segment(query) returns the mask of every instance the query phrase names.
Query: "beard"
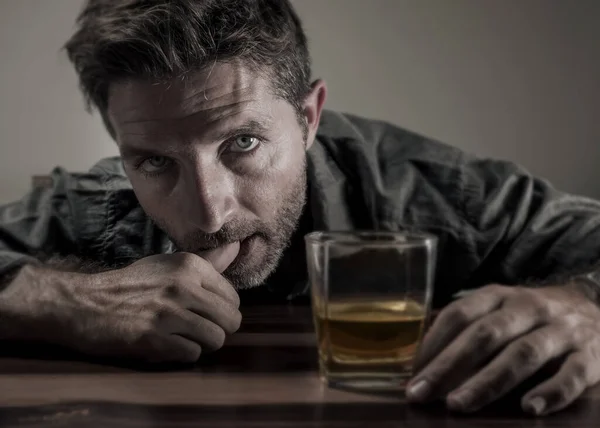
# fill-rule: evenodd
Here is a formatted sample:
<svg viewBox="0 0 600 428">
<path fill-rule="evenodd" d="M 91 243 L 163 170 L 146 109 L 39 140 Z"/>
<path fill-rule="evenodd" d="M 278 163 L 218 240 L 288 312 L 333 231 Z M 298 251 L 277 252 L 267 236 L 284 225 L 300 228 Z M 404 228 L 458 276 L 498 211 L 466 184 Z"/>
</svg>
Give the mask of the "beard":
<svg viewBox="0 0 600 428">
<path fill-rule="evenodd" d="M 285 251 L 289 247 L 291 238 L 296 230 L 306 202 L 307 179 L 306 164 L 306 157 L 304 157 L 301 172 L 287 192 L 277 201 L 278 205 L 271 220 L 265 221 L 259 219 L 253 220 L 232 220 L 224 225 L 218 232 L 208 234 L 198 230 L 187 234 L 181 239 L 174 238 L 169 232 L 168 223 L 155 220 L 157 226 L 168 235 L 178 251 L 193 253 L 198 253 L 237 241 L 241 242 L 240 252 L 236 258 L 226 269 L 222 274 L 237 290 L 250 288 L 262 285 L 265 281 L 276 269 Z"/>
</svg>

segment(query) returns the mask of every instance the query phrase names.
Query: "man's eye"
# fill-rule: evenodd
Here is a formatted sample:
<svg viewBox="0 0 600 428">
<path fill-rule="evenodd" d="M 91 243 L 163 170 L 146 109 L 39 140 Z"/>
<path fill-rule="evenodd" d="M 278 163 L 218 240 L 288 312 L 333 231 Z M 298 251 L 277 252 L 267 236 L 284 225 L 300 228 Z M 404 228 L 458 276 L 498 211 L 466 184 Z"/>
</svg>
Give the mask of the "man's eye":
<svg viewBox="0 0 600 428">
<path fill-rule="evenodd" d="M 253 150 L 261 142 L 258 138 L 246 135 L 242 135 L 235 138 L 233 142 L 230 147 L 230 152 L 249 152 Z"/>
<path fill-rule="evenodd" d="M 159 172 L 164 169 L 169 165 L 169 159 L 163 156 L 152 156 L 143 161 L 141 165 L 142 170 L 146 173 L 150 173 L 150 174 Z"/>
</svg>

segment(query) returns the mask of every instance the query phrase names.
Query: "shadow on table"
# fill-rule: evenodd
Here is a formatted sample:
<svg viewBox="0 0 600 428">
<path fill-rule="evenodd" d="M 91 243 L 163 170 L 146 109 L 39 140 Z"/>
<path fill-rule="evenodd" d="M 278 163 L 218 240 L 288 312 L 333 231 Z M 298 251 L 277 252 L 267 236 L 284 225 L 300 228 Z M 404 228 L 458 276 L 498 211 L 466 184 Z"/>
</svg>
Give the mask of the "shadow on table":
<svg viewBox="0 0 600 428">
<path fill-rule="evenodd" d="M 266 346 L 255 347 L 250 344 L 242 346 L 226 347 L 214 353 L 203 355 L 197 364 L 148 364 L 120 359 L 94 358 L 76 353 L 59 347 L 19 343 L 4 343 L 0 353 L 0 374 L 33 374 L 104 373 L 117 373 L 130 371 L 153 372 L 176 371 L 189 371 L 219 373 L 283 373 L 312 371 L 317 369 L 317 359 L 316 350 L 311 347 Z"/>
<path fill-rule="evenodd" d="M 121 359 L 96 358 L 81 354 L 61 347 L 50 345 L 42 345 L 38 343 L 12 342 L 3 342 L 0 351 L 0 374 L 63 374 L 86 373 L 118 373 L 126 371 L 139 371 L 189 370 L 190 365 L 158 364 L 144 364 L 137 361 L 129 361 Z"/>
<path fill-rule="evenodd" d="M 555 371 L 556 367 L 552 367 L 535 374 L 500 399 L 486 406 L 479 411 L 468 414 L 461 414 L 447 410 L 443 401 L 441 400 L 423 405 L 401 403 L 405 416 L 417 420 L 438 421 L 436 426 L 449 427 L 467 426 L 480 427 L 532 427 L 600 427 L 600 400 L 594 400 L 594 397 L 585 395 L 565 410 L 543 417 L 537 418 L 522 411 L 521 404 L 521 399 L 527 392 L 547 378 Z M 399 393 L 395 391 L 373 391 L 367 392 L 348 387 L 336 386 L 335 389 L 350 392 L 386 397 L 397 397 Z M 414 426 L 428 426 L 419 423 Z"/>
<path fill-rule="evenodd" d="M 257 427 L 284 426 L 288 428 L 315 426 L 338 427 L 392 427 L 405 426 L 426 428 L 431 427 L 488 427 L 575 427 L 587 428 L 596 427 L 600 410 L 589 401 L 583 400 L 563 412 L 544 418 L 536 419 L 515 411 L 510 411 L 505 408 L 492 408 L 468 416 L 452 415 L 441 407 L 432 406 L 422 407 L 409 406 L 403 403 L 372 403 L 352 404 L 336 403 L 308 404 L 246 405 L 156 406 L 104 402 L 76 403 L 30 407 L 0 408 L 0 427 L 31 427 L 58 426 L 66 428 L 75 427 L 130 427 L 135 426 L 172 428 L 179 427 L 237 427 L 250 426 Z"/>
</svg>

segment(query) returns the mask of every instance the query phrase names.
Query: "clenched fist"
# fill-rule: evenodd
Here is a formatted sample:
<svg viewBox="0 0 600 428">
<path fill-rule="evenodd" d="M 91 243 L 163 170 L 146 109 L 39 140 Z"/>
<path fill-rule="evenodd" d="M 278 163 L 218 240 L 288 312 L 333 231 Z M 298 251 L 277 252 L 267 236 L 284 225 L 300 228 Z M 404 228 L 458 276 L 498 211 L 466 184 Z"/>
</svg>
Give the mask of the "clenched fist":
<svg viewBox="0 0 600 428">
<path fill-rule="evenodd" d="M 214 268 L 217 264 L 222 271 L 235 257 L 238 248 L 224 250 L 218 257 L 218 263 L 212 263 L 194 254 L 184 253 L 150 256 L 122 269 L 95 274 L 66 273 L 33 266 L 25 267 L 3 293 L 1 304 L 2 310 L 19 328 L 11 332 L 13 338 L 48 342 L 64 346 L 91 355 L 140 359 L 152 362 L 195 362 L 203 352 L 208 352 L 221 348 L 227 336 L 235 332 L 240 326 L 239 298 L 233 286 Z"/>
<path fill-rule="evenodd" d="M 575 400 L 586 388 L 600 381 L 600 309 L 573 284 L 540 288 L 508 287 L 495 285 L 483 288 L 453 303 L 442 311 L 425 337 L 416 362 L 417 374 L 408 387 L 408 398 L 414 401 L 426 401 L 437 398 L 445 398 L 449 407 L 458 411 L 474 411 L 502 396 L 553 360 L 558 360 L 562 365 L 557 372 L 526 393 L 522 400 L 524 410 L 537 414 L 547 414 L 563 408 Z"/>
</svg>

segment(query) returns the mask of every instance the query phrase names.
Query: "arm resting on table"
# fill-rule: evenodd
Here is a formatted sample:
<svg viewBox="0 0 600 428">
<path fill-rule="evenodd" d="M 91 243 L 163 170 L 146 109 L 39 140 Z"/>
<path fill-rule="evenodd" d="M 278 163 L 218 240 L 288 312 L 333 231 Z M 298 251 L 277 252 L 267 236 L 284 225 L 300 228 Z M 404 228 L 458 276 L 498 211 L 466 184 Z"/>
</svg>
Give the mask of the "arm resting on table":
<svg viewBox="0 0 600 428">
<path fill-rule="evenodd" d="M 473 160 L 468 163 L 463 174 L 464 210 L 474 242 L 479 251 L 481 263 L 475 275 L 480 275 L 482 283 L 496 282 L 513 284 L 535 282 L 568 282 L 580 275 L 597 272 L 600 255 L 600 202 L 586 197 L 568 194 L 557 190 L 544 180 L 536 178 L 512 163 L 486 160 Z"/>
</svg>

